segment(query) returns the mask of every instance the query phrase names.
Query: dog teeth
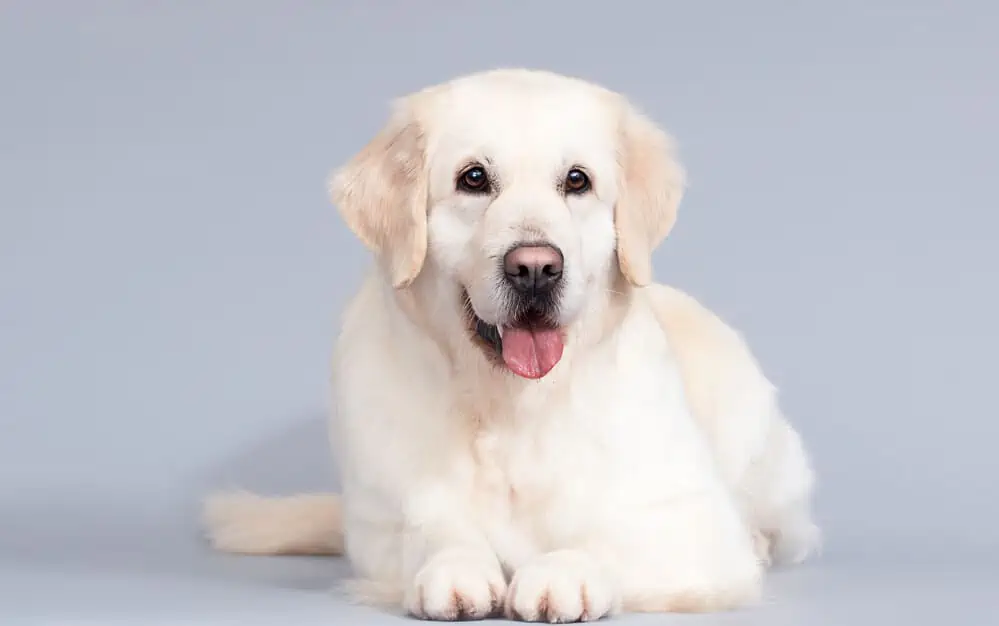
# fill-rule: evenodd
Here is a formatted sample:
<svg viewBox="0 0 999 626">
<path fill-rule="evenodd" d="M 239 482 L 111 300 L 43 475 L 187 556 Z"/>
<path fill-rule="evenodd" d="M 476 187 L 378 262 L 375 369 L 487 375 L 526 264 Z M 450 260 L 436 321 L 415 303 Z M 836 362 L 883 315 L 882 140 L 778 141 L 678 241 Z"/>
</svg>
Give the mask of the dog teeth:
<svg viewBox="0 0 999 626">
<path fill-rule="evenodd" d="M 500 338 L 502 339 L 504 332 L 504 326 L 500 325 L 497 325 L 496 328 Z"/>
</svg>

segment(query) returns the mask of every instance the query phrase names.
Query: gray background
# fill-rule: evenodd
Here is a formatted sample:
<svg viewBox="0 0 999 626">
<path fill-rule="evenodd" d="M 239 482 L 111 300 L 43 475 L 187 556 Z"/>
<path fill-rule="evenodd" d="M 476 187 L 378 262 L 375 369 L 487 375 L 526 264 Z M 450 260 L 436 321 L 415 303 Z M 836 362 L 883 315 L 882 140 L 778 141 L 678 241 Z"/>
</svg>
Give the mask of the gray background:
<svg viewBox="0 0 999 626">
<path fill-rule="evenodd" d="M 660 278 L 691 291 L 745 333 L 811 448 L 820 478 L 818 513 L 828 535 L 825 557 L 808 566 L 774 575 L 770 606 L 697 622 L 789 624 L 986 623 L 999 607 L 999 507 L 996 503 L 997 238 L 996 147 L 999 142 L 999 9 L 989 3 L 925 2 L 746 3 L 558 2 L 149 2 L 3 2 L 0 12 L 0 624 L 71 623 L 57 618 L 129 623 L 345 624 L 391 618 L 344 604 L 328 588 L 347 566 L 337 559 L 251 559 L 210 554 L 197 535 L 196 501 L 208 488 L 235 485 L 275 492 L 335 487 L 323 431 L 329 354 L 337 317 L 367 259 L 325 198 L 325 177 L 364 143 L 384 119 L 389 98 L 461 73 L 497 66 L 534 66 L 581 75 L 627 93 L 677 136 L 692 182 L 677 228 L 655 257 Z"/>
</svg>

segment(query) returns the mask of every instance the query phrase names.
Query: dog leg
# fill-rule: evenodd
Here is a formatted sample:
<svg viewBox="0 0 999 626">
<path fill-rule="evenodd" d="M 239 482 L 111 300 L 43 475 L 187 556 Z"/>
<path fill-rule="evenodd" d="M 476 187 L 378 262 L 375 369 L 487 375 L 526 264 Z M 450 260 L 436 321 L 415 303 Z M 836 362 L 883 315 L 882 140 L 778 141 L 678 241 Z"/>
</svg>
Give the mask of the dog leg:
<svg viewBox="0 0 999 626">
<path fill-rule="evenodd" d="M 511 584 L 514 607 L 522 612 L 530 603 L 520 586 L 529 580 L 536 606 L 549 597 L 549 617 L 553 615 L 550 606 L 556 596 L 543 590 L 561 588 L 572 570 L 576 581 L 585 581 L 591 603 L 612 588 L 619 597 L 621 611 L 627 612 L 712 612 L 729 610 L 756 602 L 761 596 L 764 568 L 755 551 L 750 530 L 745 526 L 734 505 L 720 489 L 697 494 L 672 498 L 652 507 L 637 507 L 633 510 L 619 509 L 615 519 L 606 519 L 589 531 L 584 551 L 604 569 L 597 571 L 578 556 L 573 568 L 548 566 L 546 583 L 533 581 L 541 577 L 539 569 L 518 571 Z M 555 617 L 565 617 L 577 610 L 579 606 L 567 601 Z M 557 563 L 568 563 L 568 559 L 562 556 Z"/>
</svg>

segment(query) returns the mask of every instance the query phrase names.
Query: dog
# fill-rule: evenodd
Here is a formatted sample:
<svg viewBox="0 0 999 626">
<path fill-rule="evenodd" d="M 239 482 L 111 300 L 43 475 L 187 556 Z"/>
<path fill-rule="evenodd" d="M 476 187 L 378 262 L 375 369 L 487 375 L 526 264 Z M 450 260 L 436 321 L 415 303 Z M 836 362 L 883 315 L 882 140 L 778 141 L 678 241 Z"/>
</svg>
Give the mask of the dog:
<svg viewBox="0 0 999 626">
<path fill-rule="evenodd" d="M 209 536 L 217 550 L 254 554 L 347 554 L 355 575 L 349 586 L 356 599 L 426 620 L 467 620 L 499 616 L 541 622 L 589 621 L 625 612 L 714 612 L 746 607 L 761 599 L 765 572 L 773 563 L 799 564 L 817 550 L 821 534 L 810 510 L 815 478 L 801 438 L 781 412 L 776 392 L 740 334 L 686 293 L 654 281 L 651 255 L 671 230 L 687 182 L 673 139 L 623 95 L 587 80 L 536 69 L 495 69 L 455 78 L 399 98 L 379 133 L 330 178 L 330 195 L 347 226 L 374 255 L 370 271 L 344 312 L 333 359 L 331 442 L 342 480 L 342 493 L 269 498 L 241 491 L 210 495 L 205 512 Z"/>
</svg>

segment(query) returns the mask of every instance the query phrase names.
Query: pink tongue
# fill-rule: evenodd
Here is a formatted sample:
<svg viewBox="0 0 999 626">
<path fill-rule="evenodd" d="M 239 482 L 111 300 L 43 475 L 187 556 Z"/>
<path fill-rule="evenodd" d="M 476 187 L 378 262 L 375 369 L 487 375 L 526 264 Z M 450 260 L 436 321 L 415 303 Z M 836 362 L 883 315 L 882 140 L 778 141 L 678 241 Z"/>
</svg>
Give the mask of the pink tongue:
<svg viewBox="0 0 999 626">
<path fill-rule="evenodd" d="M 535 379 L 543 377 L 560 361 L 563 350 L 563 343 L 560 333 L 553 329 L 505 328 L 502 337 L 502 356 L 508 368 L 514 373 L 524 378 Z"/>
</svg>

